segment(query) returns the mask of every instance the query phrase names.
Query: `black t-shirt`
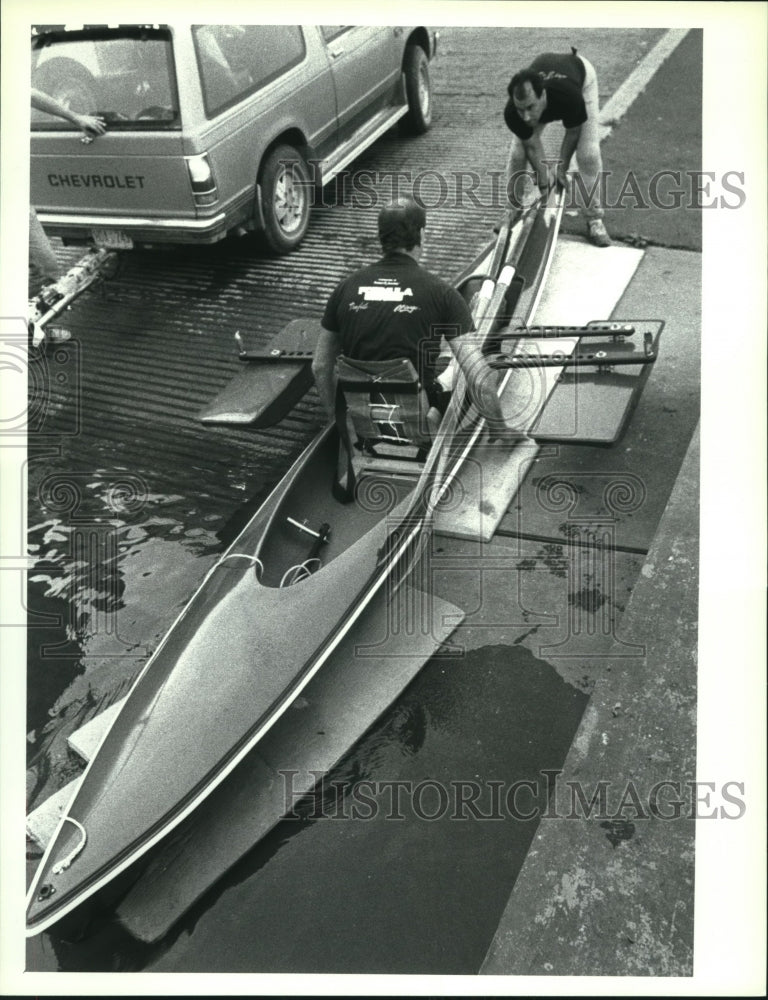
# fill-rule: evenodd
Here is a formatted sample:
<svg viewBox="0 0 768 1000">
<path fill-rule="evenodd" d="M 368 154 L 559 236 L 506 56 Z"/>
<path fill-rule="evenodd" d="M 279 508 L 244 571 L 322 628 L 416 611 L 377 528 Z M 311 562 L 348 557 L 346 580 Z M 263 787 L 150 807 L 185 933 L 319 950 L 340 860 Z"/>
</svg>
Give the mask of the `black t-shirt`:
<svg viewBox="0 0 768 1000">
<path fill-rule="evenodd" d="M 547 105 L 540 119 L 540 125 L 555 121 L 562 121 L 565 128 L 575 128 L 587 121 L 587 114 L 582 92 L 585 75 L 584 65 L 575 53 L 562 54 L 544 53 L 536 58 L 529 67 L 542 77 L 547 98 Z M 511 95 L 504 110 L 505 121 L 510 130 L 522 140 L 530 139 L 533 134 L 533 128 L 521 120 Z"/>
<path fill-rule="evenodd" d="M 323 328 L 341 335 L 343 353 L 349 358 L 359 360 L 387 360 L 406 357 L 413 363 L 425 385 L 429 385 L 436 376 L 435 364 L 439 355 L 441 336 L 449 341 L 473 329 L 472 318 L 465 300 L 453 287 L 421 267 L 416 260 L 406 253 L 394 252 L 374 263 L 355 272 L 340 283 L 331 294 L 322 317 Z"/>
</svg>

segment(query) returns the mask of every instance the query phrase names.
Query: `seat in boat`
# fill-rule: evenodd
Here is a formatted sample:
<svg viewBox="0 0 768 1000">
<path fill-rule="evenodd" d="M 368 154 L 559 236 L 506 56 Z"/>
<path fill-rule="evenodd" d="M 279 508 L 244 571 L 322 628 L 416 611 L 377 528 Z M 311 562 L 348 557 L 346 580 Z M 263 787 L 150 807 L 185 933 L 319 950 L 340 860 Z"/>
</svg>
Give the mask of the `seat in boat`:
<svg viewBox="0 0 768 1000">
<path fill-rule="evenodd" d="M 411 462 L 423 458 L 432 441 L 427 415 L 430 405 L 413 364 L 407 359 L 396 359 L 384 361 L 359 361 L 340 356 L 337 360 L 338 389 L 346 409 L 345 420 L 355 447 L 367 456 L 380 457 L 394 457 Z"/>
</svg>

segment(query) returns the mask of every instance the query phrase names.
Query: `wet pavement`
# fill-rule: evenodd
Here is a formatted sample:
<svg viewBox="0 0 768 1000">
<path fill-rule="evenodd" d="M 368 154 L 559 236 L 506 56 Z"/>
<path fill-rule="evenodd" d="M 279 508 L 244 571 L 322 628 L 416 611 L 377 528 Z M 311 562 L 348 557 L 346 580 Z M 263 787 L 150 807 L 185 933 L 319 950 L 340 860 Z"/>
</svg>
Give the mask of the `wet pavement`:
<svg viewBox="0 0 768 1000">
<path fill-rule="evenodd" d="M 66 735 L 121 696 L 212 563 L 321 423 L 312 393 L 274 431 L 254 432 L 202 427 L 195 416 L 238 369 L 232 335 L 239 328 L 249 345 L 262 346 L 286 321 L 316 313 L 334 283 L 356 263 L 375 255 L 375 212 L 352 205 L 337 190 L 336 203 L 315 211 L 305 246 L 285 259 L 269 260 L 254 239 L 212 248 L 135 252 L 124 257 L 117 275 L 78 302 L 66 320 L 76 339 L 46 354 L 32 406 L 39 419 L 29 441 L 29 541 L 38 562 L 30 576 L 28 804 L 31 808 L 78 773 L 81 766 L 66 749 Z M 158 947 L 139 947 L 109 923 L 75 946 L 47 934 L 29 943 L 28 968 L 45 970 L 477 972 L 483 960 L 535 833 L 535 824 L 508 817 L 471 824 L 411 815 L 395 821 L 377 817 L 349 822 L 307 817 L 279 827 L 236 866 Z M 525 581 L 515 599 L 517 618 L 499 618 L 483 595 L 476 568 L 443 565 L 444 582 L 470 613 L 463 633 L 468 651 L 460 665 L 434 660 L 333 774 L 339 779 L 449 783 L 461 779 L 514 784 L 562 767 L 597 676 L 578 655 L 558 660 L 551 651 L 568 638 L 568 608 L 576 607 L 605 643 L 612 640 L 696 423 L 698 365 L 687 332 L 672 343 L 682 360 L 650 383 L 631 430 L 646 475 L 665 469 L 645 527 L 625 537 L 610 595 L 600 591 L 596 565 L 577 561 L 552 520 L 528 528 L 539 540 L 502 541 L 517 570 L 502 577 L 508 599 L 514 578 Z M 511 50 L 522 65 L 539 50 L 563 48 L 572 33 L 442 28 L 440 56 L 433 69 L 437 115 L 432 132 L 414 142 L 387 134 L 355 166 L 377 172 L 383 195 L 396 172 L 480 170 L 502 170 L 507 138 L 499 126 Z M 437 207 L 430 216 L 425 264 L 447 278 L 459 273 L 487 240 L 499 211 L 490 202 Z M 660 31 L 588 32 L 583 49 L 599 69 L 603 104 Z M 664 259 L 671 290 L 697 276 L 693 253 Z M 605 151 L 617 171 L 631 148 L 615 133 Z M 700 163 L 695 129 L 675 155 L 681 163 Z M 590 469 L 616 461 L 617 452 L 591 450 Z M 635 243 L 639 229 L 634 215 L 615 234 Z M 640 458 L 625 445 L 619 467 L 637 470 Z M 681 237 L 676 228 L 673 245 L 695 245 L 695 231 Z M 655 461 L 652 445 L 660 440 L 666 464 Z M 688 44 L 681 72 L 696 65 Z M 663 242 L 663 234 L 651 226 L 646 239 Z M 583 221 L 568 219 L 565 229 L 580 232 Z M 79 254 L 61 248 L 61 260 L 74 261 Z M 676 393 L 675 420 L 664 408 Z M 495 572 L 484 564 L 486 586 Z"/>
<path fill-rule="evenodd" d="M 696 788 L 697 653 L 699 567 L 696 522 L 690 514 L 698 508 L 700 442 L 698 430 L 690 444 L 659 527 L 621 620 L 621 640 L 609 650 L 550 804 L 552 812 L 571 819 L 561 822 L 541 821 L 534 850 L 520 875 L 482 967 L 486 975 L 575 975 L 654 976 L 693 976 L 693 955 L 695 819 L 714 815 L 725 806 L 726 816 L 737 817 L 744 806 L 737 786 L 715 791 L 705 807 Z M 575 789 L 594 797 L 590 805 L 575 808 Z M 633 646 L 643 655 L 627 658 Z"/>
</svg>

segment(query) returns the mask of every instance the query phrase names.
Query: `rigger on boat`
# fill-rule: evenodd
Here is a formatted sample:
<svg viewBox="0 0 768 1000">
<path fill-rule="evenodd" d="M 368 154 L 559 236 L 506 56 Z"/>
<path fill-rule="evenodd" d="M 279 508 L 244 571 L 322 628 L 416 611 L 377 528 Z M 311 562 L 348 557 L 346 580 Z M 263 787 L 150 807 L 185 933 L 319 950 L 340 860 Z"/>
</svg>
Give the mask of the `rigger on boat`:
<svg viewBox="0 0 768 1000">
<path fill-rule="evenodd" d="M 274 747 L 291 705 L 335 665 L 342 673 L 360 629 L 410 588 L 418 587 L 418 565 L 444 497 L 479 444 L 488 441 L 486 422 L 458 371 L 449 405 L 434 435 L 423 420 L 420 385 L 408 366 L 388 364 L 387 374 L 352 363 L 340 372 L 338 417 L 314 439 L 208 575 L 142 671 L 91 760 L 44 855 L 28 894 L 27 933 L 38 934 L 103 890 L 196 813 L 243 761 L 257 761 L 265 773 L 264 812 L 254 837 L 261 836 L 283 816 L 268 783 L 279 768 Z M 615 323 L 553 328 L 531 327 L 555 251 L 563 203 L 562 195 L 553 191 L 547 199 L 513 215 L 456 286 L 471 304 L 478 339 L 492 368 L 499 371 L 497 393 L 518 415 L 515 432 L 493 446 L 505 452 L 533 445 L 529 433 L 545 400 L 530 405 L 530 368 L 652 363 L 659 337 L 646 333 L 641 351 L 628 344 L 635 328 Z M 277 422 L 306 387 L 316 325 L 302 320 L 278 346 L 266 352 L 239 352 L 261 391 L 228 390 L 201 415 L 206 422 Z M 388 688 L 360 724 L 362 733 L 398 692 Z M 349 746 L 317 751 L 324 767 L 330 767 Z M 526 407 L 516 398 L 516 381 L 525 386 Z M 424 663 L 440 642 L 440 636 L 417 660 Z M 226 650 L 226 681 L 216 668 Z M 581 347 L 602 337 L 599 350 Z"/>
</svg>

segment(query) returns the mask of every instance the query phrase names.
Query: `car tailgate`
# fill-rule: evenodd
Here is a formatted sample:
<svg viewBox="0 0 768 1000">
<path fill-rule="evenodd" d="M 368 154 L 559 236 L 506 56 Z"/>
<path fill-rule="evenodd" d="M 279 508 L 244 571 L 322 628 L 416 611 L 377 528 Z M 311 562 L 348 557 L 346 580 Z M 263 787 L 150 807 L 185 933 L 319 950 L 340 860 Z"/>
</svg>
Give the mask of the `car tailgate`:
<svg viewBox="0 0 768 1000">
<path fill-rule="evenodd" d="M 162 218 L 195 216 L 193 197 L 184 159 L 181 132 L 142 132 L 140 136 L 134 130 L 108 133 L 88 144 L 82 143 L 79 133 L 35 133 L 32 138 L 31 173 L 31 203 L 40 210 L 53 213 L 61 212 L 100 215 L 133 214 Z M 141 146 L 141 153 L 136 153 L 137 146 Z"/>
</svg>

